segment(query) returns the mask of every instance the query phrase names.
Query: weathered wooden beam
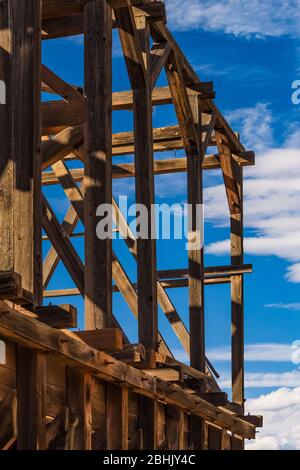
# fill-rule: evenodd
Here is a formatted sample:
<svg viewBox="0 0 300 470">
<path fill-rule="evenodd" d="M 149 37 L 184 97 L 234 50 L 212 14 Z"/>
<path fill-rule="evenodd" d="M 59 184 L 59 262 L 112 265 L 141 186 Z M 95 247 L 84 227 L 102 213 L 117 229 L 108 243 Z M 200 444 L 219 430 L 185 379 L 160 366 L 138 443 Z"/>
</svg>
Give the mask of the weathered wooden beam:
<svg viewBox="0 0 300 470">
<path fill-rule="evenodd" d="M 174 159 L 158 160 L 154 160 L 154 175 L 183 172 L 186 172 L 187 168 L 187 158 L 172 158 Z M 135 165 L 130 163 L 125 164 L 114 164 L 112 167 L 112 178 L 117 179 L 135 177 Z M 219 157 L 218 155 L 208 155 L 204 158 L 203 165 L 203 170 L 211 170 L 220 168 Z M 47 171 L 42 173 L 42 181 L 43 185 L 49 185 L 58 184 L 59 180 L 56 176 L 54 172 Z M 248 152 L 242 157 L 232 156 L 236 161 L 243 166 L 249 166 L 254 164 L 253 156 L 253 152 Z M 76 182 L 82 182 L 85 170 L 81 169 L 70 169 L 70 172 L 73 178 Z"/>
<path fill-rule="evenodd" d="M 135 81 L 131 76 L 131 82 L 133 89 L 134 128 L 135 150 L 135 170 L 136 204 L 145 207 L 146 211 L 147 232 L 147 237 L 140 236 L 137 243 L 137 282 L 139 319 L 138 324 L 139 342 L 143 344 L 147 350 L 158 350 L 158 321 L 157 298 L 156 269 L 156 241 L 153 235 L 155 231 L 155 217 L 152 208 L 155 201 L 154 190 L 152 110 L 149 67 L 150 63 L 150 35 L 149 24 L 145 17 L 140 17 L 134 27 L 138 45 L 141 49 L 139 57 L 143 62 L 140 68 L 143 72 L 143 77 L 139 76 Z M 120 35 L 124 50 L 125 42 Z M 149 367 L 153 366 L 149 358 Z M 128 63 L 128 71 L 130 74 L 130 68 Z M 144 434 L 145 444 L 147 439 Z"/>
<path fill-rule="evenodd" d="M 32 303 L 33 301 L 33 297 L 31 293 L 22 288 L 22 276 L 19 274 L 12 271 L 0 271 L 0 298 L 6 300 L 10 300 L 17 304 Z"/>
<path fill-rule="evenodd" d="M 103 329 L 84 331 L 77 331 L 76 335 L 87 344 L 92 347 L 96 349 L 105 351 L 116 350 L 123 350 L 123 340 L 122 331 L 116 328 L 105 328 Z"/>
<path fill-rule="evenodd" d="M 146 73 L 140 41 L 136 26 L 132 8 L 131 0 L 126 0 L 126 5 L 123 7 L 115 10 L 116 23 L 118 30 L 127 68 L 128 73 L 132 88 L 134 89 L 138 89 L 146 85 Z"/>
<path fill-rule="evenodd" d="M 96 232 L 96 226 L 99 221 L 97 214 L 98 207 L 105 204 L 111 204 L 112 196 L 112 178 L 111 144 L 112 120 L 112 11 L 109 5 L 101 0 L 92 0 L 84 7 L 85 66 L 85 89 L 87 109 L 87 120 L 85 128 L 85 151 L 84 184 L 85 242 L 85 326 L 86 330 L 104 328 L 112 325 L 112 240 L 110 236 L 100 239 Z"/>
<path fill-rule="evenodd" d="M 9 1 L 1 1 L 0 10 L 0 80 L 5 83 L 6 96 L 5 103 L 0 105 L 0 183 L 2 195 L 0 202 L 0 271 L 13 271 L 21 275 L 24 289 L 34 295 L 34 302 L 40 302 L 42 293 L 41 274 L 41 232 L 40 209 L 40 165 L 41 161 L 40 150 L 40 41 L 40 0 L 19 1 L 15 0 Z"/>
<path fill-rule="evenodd" d="M 184 412 L 181 410 L 172 406 L 166 406 L 166 436 L 168 444 L 168 450 L 181 450 L 185 449 L 184 426 Z"/>
<path fill-rule="evenodd" d="M 219 451 L 223 450 L 222 449 L 222 429 L 219 428 L 215 426 L 209 425 L 208 426 L 208 450 Z"/>
<path fill-rule="evenodd" d="M 169 56 L 171 50 L 167 42 L 162 43 L 155 43 L 151 49 L 150 54 L 151 58 L 150 59 L 150 70 L 151 90 L 153 90 L 155 86 L 161 72 L 164 67 L 167 60 Z"/>
<path fill-rule="evenodd" d="M 106 386 L 106 448 L 109 450 L 128 450 L 128 387 L 121 385 L 117 386 L 113 384 L 107 383 Z"/>
<path fill-rule="evenodd" d="M 44 84 L 48 86 L 56 93 L 61 96 L 64 100 L 70 104 L 76 103 L 84 105 L 85 101 L 82 93 L 80 93 L 74 86 L 70 85 L 63 80 L 50 69 L 44 65 L 42 65 L 41 72 L 41 78 Z"/>
<path fill-rule="evenodd" d="M 246 265 L 242 265 L 220 266 L 213 266 L 204 268 L 204 271 L 206 278 L 218 276 L 228 275 L 232 276 L 240 274 L 248 273 L 252 273 L 252 267 L 251 263 Z M 172 270 L 162 270 L 158 271 L 158 275 L 159 279 L 163 279 L 164 280 L 168 279 L 187 278 L 188 276 L 188 269 L 174 269 Z"/>
<path fill-rule="evenodd" d="M 42 306 L 34 307 L 34 311 L 37 315 L 39 320 L 40 321 L 54 328 L 60 329 L 75 328 L 77 327 L 77 308 L 68 304 L 55 306 L 56 305 Z"/>
<path fill-rule="evenodd" d="M 244 317 L 244 295 L 243 274 L 239 274 L 231 278 L 231 306 L 232 352 L 232 401 L 242 406 L 244 406 Z M 230 221 L 231 243 L 231 265 L 239 265 L 243 263 L 244 258 L 243 235 L 243 169 L 235 163 L 233 163 L 234 174 L 239 196 L 240 204 L 240 211 L 231 215 Z"/>
<path fill-rule="evenodd" d="M 64 101 L 51 101 L 42 103 L 43 127 L 43 135 L 49 134 L 53 134 L 52 128 L 72 126 L 83 124 L 85 121 L 85 112 L 83 104 L 74 104 L 70 105 Z M 113 111 L 128 110 L 133 110 L 133 91 L 125 91 L 123 92 L 114 92 L 112 95 L 112 101 Z M 168 104 L 172 104 L 172 96 L 169 87 L 164 87 L 154 88 L 151 93 L 152 105 L 155 106 Z M 213 89 L 212 82 L 203 82 L 196 88 L 200 91 L 187 90 L 188 94 L 191 95 L 198 94 L 203 99 L 207 99 L 213 96 Z M 47 88 L 43 90 L 49 93 L 51 91 L 48 86 Z M 244 147 L 242 150 L 236 150 L 237 152 L 245 151 Z"/>
<path fill-rule="evenodd" d="M 42 16 L 43 20 L 48 19 L 54 19 L 68 17 L 68 16 L 72 17 L 83 14 L 83 9 L 85 5 L 89 0 L 43 0 L 42 5 L 43 3 Z M 132 0 L 132 3 L 135 7 L 135 15 L 144 15 L 162 20 L 165 16 L 165 10 L 163 2 L 159 1 L 151 1 L 151 2 L 136 0 Z M 119 8 L 126 7 L 128 3 L 126 0 L 108 0 L 108 2 L 112 8 Z"/>
<path fill-rule="evenodd" d="M 17 446 L 18 450 L 42 450 L 46 448 L 46 411 L 45 407 L 46 391 L 46 357 L 44 354 L 18 344 L 17 349 L 16 369 L 17 391 L 17 427 L 18 431 Z"/>
<path fill-rule="evenodd" d="M 189 394 L 176 385 L 171 385 L 165 382 L 146 375 L 145 373 L 119 361 L 104 353 L 91 348 L 82 342 L 78 341 L 61 331 L 56 330 L 17 312 L 6 304 L 0 301 L 0 334 L 4 337 L 35 350 L 51 352 L 61 357 L 71 365 L 83 367 L 84 369 L 109 380 L 114 380 L 124 382 L 135 391 L 143 395 L 162 400 L 186 410 L 190 410 L 193 414 L 201 416 L 206 420 L 217 424 L 245 438 L 255 438 L 255 427 L 234 416 L 230 412 L 220 409 L 200 398 Z"/>
<path fill-rule="evenodd" d="M 199 394 L 202 398 L 206 400 L 210 403 L 216 406 L 224 406 L 226 405 L 228 401 L 228 397 L 227 393 L 223 392 L 208 392 L 210 393 Z"/>
<path fill-rule="evenodd" d="M 92 420 L 92 410 L 91 403 L 92 397 L 91 392 L 92 382 L 90 373 L 83 371 L 76 367 L 67 366 L 66 394 L 66 400 L 69 413 L 69 423 L 67 434 L 66 450 L 91 450 Z"/>
<path fill-rule="evenodd" d="M 43 264 L 43 285 L 44 289 L 46 289 L 55 270 L 60 260 L 59 256 L 55 250 L 53 246 L 51 246 L 47 254 L 44 259 Z M 75 210 L 71 204 L 68 210 L 64 219 L 61 225 L 64 232 L 68 237 L 72 234 L 77 224 L 79 219 L 77 214 Z M 81 189 L 82 185 L 78 188 Z"/>
</svg>

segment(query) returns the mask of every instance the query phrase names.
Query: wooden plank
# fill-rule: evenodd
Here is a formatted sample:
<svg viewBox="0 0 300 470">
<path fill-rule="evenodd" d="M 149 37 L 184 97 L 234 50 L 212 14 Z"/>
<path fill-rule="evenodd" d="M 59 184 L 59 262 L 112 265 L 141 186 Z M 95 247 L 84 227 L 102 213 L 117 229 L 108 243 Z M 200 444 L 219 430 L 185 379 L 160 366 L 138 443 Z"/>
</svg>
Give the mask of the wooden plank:
<svg viewBox="0 0 300 470">
<path fill-rule="evenodd" d="M 54 328 L 62 329 L 65 328 L 77 328 L 77 308 L 68 304 L 64 305 L 54 306 L 55 305 L 45 306 L 40 306 L 35 308 L 34 311 L 37 315 L 39 320 L 40 321 Z"/>
<path fill-rule="evenodd" d="M 202 399 L 189 394 L 176 385 L 148 376 L 143 372 L 120 362 L 105 353 L 91 348 L 82 342 L 76 340 L 64 332 L 56 330 L 15 311 L 6 304 L 0 301 L 0 335 L 15 342 L 39 351 L 48 351 L 64 359 L 67 363 L 91 372 L 107 380 L 115 380 L 125 383 L 139 394 L 160 400 L 179 407 L 202 417 L 207 421 L 214 422 L 224 428 L 229 430 L 242 437 L 249 438 L 255 438 L 255 427 L 249 423 L 245 422 L 236 416 L 232 415 L 229 411 L 218 408 Z"/>
<path fill-rule="evenodd" d="M 177 382 L 181 381 L 181 377 L 182 375 L 180 371 L 170 368 L 158 368 L 154 369 L 143 369 L 147 374 L 153 376 L 153 377 L 157 377 L 163 380 L 170 382 Z"/>
<path fill-rule="evenodd" d="M 67 441 L 66 446 L 66 450 L 91 450 L 91 435 L 92 431 L 91 426 L 92 422 L 91 409 L 91 374 L 84 372 L 77 368 L 73 367 L 67 367 L 67 382 L 66 386 L 67 400 L 67 406 L 69 410 L 69 424 Z"/>
<path fill-rule="evenodd" d="M 33 303 L 33 297 L 31 293 L 22 288 L 22 279 L 21 275 L 12 271 L 0 271 L 0 298 L 3 299 L 12 301 L 17 304 L 29 303 Z"/>
<path fill-rule="evenodd" d="M 112 171 L 111 152 L 112 114 L 112 15 L 111 6 L 101 0 L 92 0 L 84 7 L 85 57 L 85 90 L 87 106 L 87 122 L 85 128 L 85 171 L 84 183 L 85 241 L 85 328 L 89 330 L 109 327 L 112 323 L 112 240 L 110 236 L 100 240 L 96 232 L 96 226 L 100 219 L 96 216 L 98 206 L 105 204 L 111 204 L 112 196 L 112 186 L 111 175 Z"/>
<path fill-rule="evenodd" d="M 208 425 L 208 450 L 211 450 L 218 451 L 222 450 L 222 429 L 216 427 L 211 425 Z"/>
<path fill-rule="evenodd" d="M 118 386 L 108 383 L 106 385 L 106 446 L 107 450 L 128 450 L 128 388 L 125 386 Z"/>
<path fill-rule="evenodd" d="M 43 354 L 25 347 L 17 345 L 17 362 L 16 366 L 17 382 L 17 423 L 18 433 L 17 446 L 18 450 L 42 450 L 46 448 L 46 418 L 45 407 L 46 385 L 46 356 Z"/>
<path fill-rule="evenodd" d="M 74 127 L 69 127 L 60 132 L 56 135 L 49 141 L 43 142 L 42 147 L 42 168 L 45 169 L 62 159 L 66 156 L 71 152 L 75 145 L 80 145 L 83 141 L 83 126 L 76 126 Z"/>
<path fill-rule="evenodd" d="M 140 421 L 140 427 L 143 433 L 143 450 L 153 450 L 157 449 L 158 427 L 158 419 L 157 421 L 158 413 L 158 401 L 154 399 L 154 400 L 145 396 L 139 396 L 140 404 L 140 413 L 139 417 Z"/>
<path fill-rule="evenodd" d="M 177 408 L 170 406 L 166 406 L 166 436 L 168 444 L 168 450 L 185 450 L 184 441 L 184 420 L 185 416 L 183 411 Z"/>
<path fill-rule="evenodd" d="M 105 328 L 100 330 L 80 331 L 76 332 L 76 335 L 81 339 L 87 344 L 92 347 L 96 349 L 105 351 L 114 350 L 123 350 L 123 340 L 122 331 L 116 328 Z"/>
<path fill-rule="evenodd" d="M 22 276 L 23 288 L 35 296 L 35 301 L 40 303 L 42 294 L 41 275 L 41 233 L 40 210 L 40 132 L 40 4 L 39 0 L 21 1 L 1 1 L 0 12 L 0 79 L 5 83 L 6 91 L 6 104 L 0 104 L 0 183 L 2 194 L 0 205 L 0 271 L 14 271 Z"/>
</svg>

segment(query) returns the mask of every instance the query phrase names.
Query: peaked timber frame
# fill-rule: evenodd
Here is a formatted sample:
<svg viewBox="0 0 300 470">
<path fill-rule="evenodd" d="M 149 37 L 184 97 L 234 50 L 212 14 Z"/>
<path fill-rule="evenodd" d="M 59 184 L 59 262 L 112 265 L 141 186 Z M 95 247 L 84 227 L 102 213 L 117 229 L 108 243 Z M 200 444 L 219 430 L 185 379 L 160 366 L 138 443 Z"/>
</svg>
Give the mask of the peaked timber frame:
<svg viewBox="0 0 300 470">
<path fill-rule="evenodd" d="M 243 449 L 244 439 L 255 438 L 255 428 L 263 424 L 259 416 L 244 416 L 244 347 L 243 276 L 253 268 L 243 262 L 243 166 L 254 165 L 254 153 L 246 150 L 215 104 L 213 83 L 200 81 L 167 27 L 164 2 L 153 0 L 0 0 L 0 82 L 5 84 L 6 100 L 0 108 L 0 338 L 7 342 L 11 362 L 0 367 L 0 416 L 6 416 L 0 423 L 0 449 Z M 155 233 L 155 222 L 151 208 L 155 200 L 155 174 L 187 173 L 187 200 L 191 207 L 191 241 L 201 237 L 196 223 L 198 205 L 203 203 L 203 170 L 220 169 L 223 175 L 229 209 L 231 230 L 231 266 L 204 267 L 204 249 L 189 249 L 186 269 L 157 271 L 156 239 L 135 238 L 113 196 L 112 179 L 135 177 L 136 203 L 147 207 L 149 233 Z M 218 375 L 205 352 L 204 285 L 231 284 L 232 362 L 232 400 L 218 387 Z M 84 88 L 67 83 L 41 62 L 41 40 L 84 34 Z M 116 230 L 122 234 L 137 266 L 137 283 L 132 282 L 113 248 L 111 239 L 100 240 L 96 234 L 96 209 L 101 204 L 114 204 Z M 112 92 L 112 28 L 118 29 L 131 87 L 127 92 Z M 138 344 L 131 344 L 113 314 L 112 301 L 114 292 L 120 292 L 138 323 Z M 158 305 L 191 359 L 189 366 L 176 360 L 158 328 Z M 77 327 L 76 309 L 70 305 L 43 306 L 43 299 L 77 295 L 84 298 L 84 331 L 71 332 L 66 329 Z M 70 205 L 61 223 L 42 190 L 50 185 L 61 185 Z M 185 325 L 168 293 L 168 288 L 187 287 L 189 292 L 189 329 Z M 153 129 L 153 106 L 173 104 L 179 125 Z M 112 113 L 117 110 L 133 111 L 134 131 L 112 134 Z M 49 290 L 49 283 L 61 260 L 75 285 L 72 289 Z M 155 152 L 183 149 L 187 157 L 160 160 L 155 158 Z M 85 252 L 83 261 L 72 242 L 75 237 L 84 237 Z M 113 164 L 113 157 L 134 154 L 134 163 Z M 164 69 L 169 86 L 156 87 L 157 80 Z M 41 91 L 57 95 L 60 99 L 41 102 Z M 50 242 L 48 253 L 42 258 L 42 241 Z M 69 167 L 69 160 L 80 162 L 79 168 Z M 75 231 L 79 221 L 85 230 L 82 234 Z"/>
</svg>

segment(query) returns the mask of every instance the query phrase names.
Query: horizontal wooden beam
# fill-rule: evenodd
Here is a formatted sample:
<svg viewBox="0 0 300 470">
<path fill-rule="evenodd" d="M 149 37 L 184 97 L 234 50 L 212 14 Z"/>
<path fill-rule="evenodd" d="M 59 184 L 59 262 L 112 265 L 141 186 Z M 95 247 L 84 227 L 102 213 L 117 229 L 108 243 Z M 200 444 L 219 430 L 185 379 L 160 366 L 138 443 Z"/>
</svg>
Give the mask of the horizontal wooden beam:
<svg viewBox="0 0 300 470">
<path fill-rule="evenodd" d="M 239 265 L 231 266 L 224 266 L 206 267 L 204 271 L 206 277 L 211 277 L 227 275 L 233 276 L 248 273 L 252 273 L 252 264 L 244 265 L 238 266 Z M 162 270 L 158 272 L 159 279 L 164 279 L 164 280 L 168 279 L 177 278 L 188 278 L 188 269 L 174 269 L 172 270 Z"/>
<path fill-rule="evenodd" d="M 81 295 L 78 289 L 74 288 L 68 289 L 46 290 L 45 289 L 43 294 L 45 298 L 63 297 L 76 296 Z M 161 286 L 165 289 L 183 288 L 188 287 L 188 281 L 187 277 L 182 279 L 174 279 L 164 280 L 160 281 Z M 209 277 L 205 279 L 205 285 L 229 284 L 231 282 L 231 278 L 230 274 L 225 276 Z M 113 293 L 119 292 L 118 287 L 114 285 L 112 289 Z M 133 287 L 136 288 L 136 284 L 133 284 Z"/>
<path fill-rule="evenodd" d="M 88 345 L 96 349 L 104 351 L 117 350 L 123 350 L 123 338 L 122 331 L 117 328 L 103 328 L 103 329 L 83 331 L 76 332 L 76 335 Z"/>
<path fill-rule="evenodd" d="M 167 174 L 185 172 L 187 171 L 187 159 L 185 158 L 177 158 L 162 160 L 154 160 L 154 172 L 156 175 L 163 174 Z M 112 167 L 112 175 L 113 179 L 131 178 L 135 176 L 135 165 L 131 163 L 126 163 L 124 164 L 114 164 Z M 212 170 L 220 168 L 219 158 L 218 155 L 208 155 L 204 158 L 203 165 L 203 170 Z M 246 152 L 242 155 L 234 155 L 233 157 L 241 166 L 252 166 L 254 163 L 254 154 L 251 152 Z M 53 171 L 48 171 L 42 173 L 42 185 L 49 185 L 60 184 L 58 179 Z M 79 168 L 80 169 L 71 169 L 70 171 L 74 180 L 80 183 L 83 179 L 84 170 Z"/>
<path fill-rule="evenodd" d="M 42 104 L 43 135 L 50 133 L 51 129 L 62 126 L 76 126 L 84 123 L 85 119 L 85 110 L 83 105 L 77 104 L 73 104 L 71 105 L 64 101 L 59 100 L 57 101 L 49 101 Z M 112 95 L 112 99 L 113 111 L 128 110 L 133 110 L 133 95 L 132 91 L 126 91 L 124 92 L 114 92 Z M 172 97 L 169 87 L 154 88 L 152 92 L 152 102 L 153 106 L 172 104 Z M 213 91 L 213 86 L 212 82 L 201 82 L 201 86 L 198 86 L 199 92 L 199 96 L 204 99 L 214 96 Z M 194 95 L 198 93 L 192 90 L 188 90 L 189 95 Z M 49 92 L 48 87 L 45 91 Z"/>
<path fill-rule="evenodd" d="M 255 438 L 255 428 L 256 427 L 198 397 L 190 395 L 180 387 L 150 376 L 145 373 L 115 359 L 101 351 L 96 350 L 60 331 L 54 329 L 35 320 L 20 314 L 8 306 L 5 302 L 0 301 L 0 333 L 3 337 L 35 350 L 51 352 L 61 357 L 70 365 L 81 367 L 105 380 L 118 382 L 126 384 L 139 394 L 161 400 L 167 403 L 189 411 L 194 415 L 200 416 L 208 422 L 212 422 L 244 438 Z"/>
<path fill-rule="evenodd" d="M 67 17 L 72 18 L 83 15 L 83 6 L 90 0 L 42 0 L 42 19 L 45 20 L 63 18 Z M 132 5 L 134 6 L 135 14 L 138 16 L 142 14 L 157 20 L 165 20 L 165 8 L 163 2 L 159 1 L 154 1 L 150 2 L 137 0 L 132 0 Z M 108 0 L 108 2 L 114 9 L 126 7 L 128 2 L 125 0 Z"/>
<path fill-rule="evenodd" d="M 17 304 L 32 303 L 33 299 L 32 294 L 22 288 L 22 276 L 18 273 L 11 271 L 0 271 L 0 299 L 9 300 Z"/>
<path fill-rule="evenodd" d="M 77 327 L 77 308 L 72 305 L 68 304 L 58 305 L 59 306 L 54 305 L 44 306 L 35 307 L 33 312 L 37 314 L 38 320 L 54 328 L 60 329 L 75 328 Z"/>
</svg>

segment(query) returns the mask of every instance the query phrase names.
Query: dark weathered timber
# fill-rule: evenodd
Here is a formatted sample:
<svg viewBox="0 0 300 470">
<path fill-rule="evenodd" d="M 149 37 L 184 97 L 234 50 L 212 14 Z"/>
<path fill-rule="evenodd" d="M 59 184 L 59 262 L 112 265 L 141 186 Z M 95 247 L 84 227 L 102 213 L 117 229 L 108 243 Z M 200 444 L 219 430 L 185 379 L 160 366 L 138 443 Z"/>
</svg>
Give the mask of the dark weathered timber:
<svg viewBox="0 0 300 470">
<path fill-rule="evenodd" d="M 96 214 L 97 208 L 102 204 L 111 204 L 112 196 L 112 170 L 111 153 L 112 113 L 112 11 L 110 6 L 101 0 L 92 0 L 84 7 L 85 86 L 87 117 L 85 132 L 85 151 L 86 157 L 85 166 L 84 189 L 85 196 L 84 200 L 85 222 L 86 233 L 85 242 L 85 329 L 103 328 L 109 326 L 112 320 L 112 244 L 111 237 L 101 240 L 96 233 L 96 226 L 99 220 Z"/>
<path fill-rule="evenodd" d="M 37 303 L 41 301 L 42 294 L 41 257 L 40 179 L 41 179 L 40 133 L 40 4 L 39 0 L 19 1 L 2 1 L 0 7 L 0 80 L 4 81 L 6 88 L 6 104 L 0 104 L 0 183 L 2 195 L 0 202 L 0 269 L 4 271 L 13 271 L 21 275 L 24 289 L 33 294 Z"/>
</svg>

